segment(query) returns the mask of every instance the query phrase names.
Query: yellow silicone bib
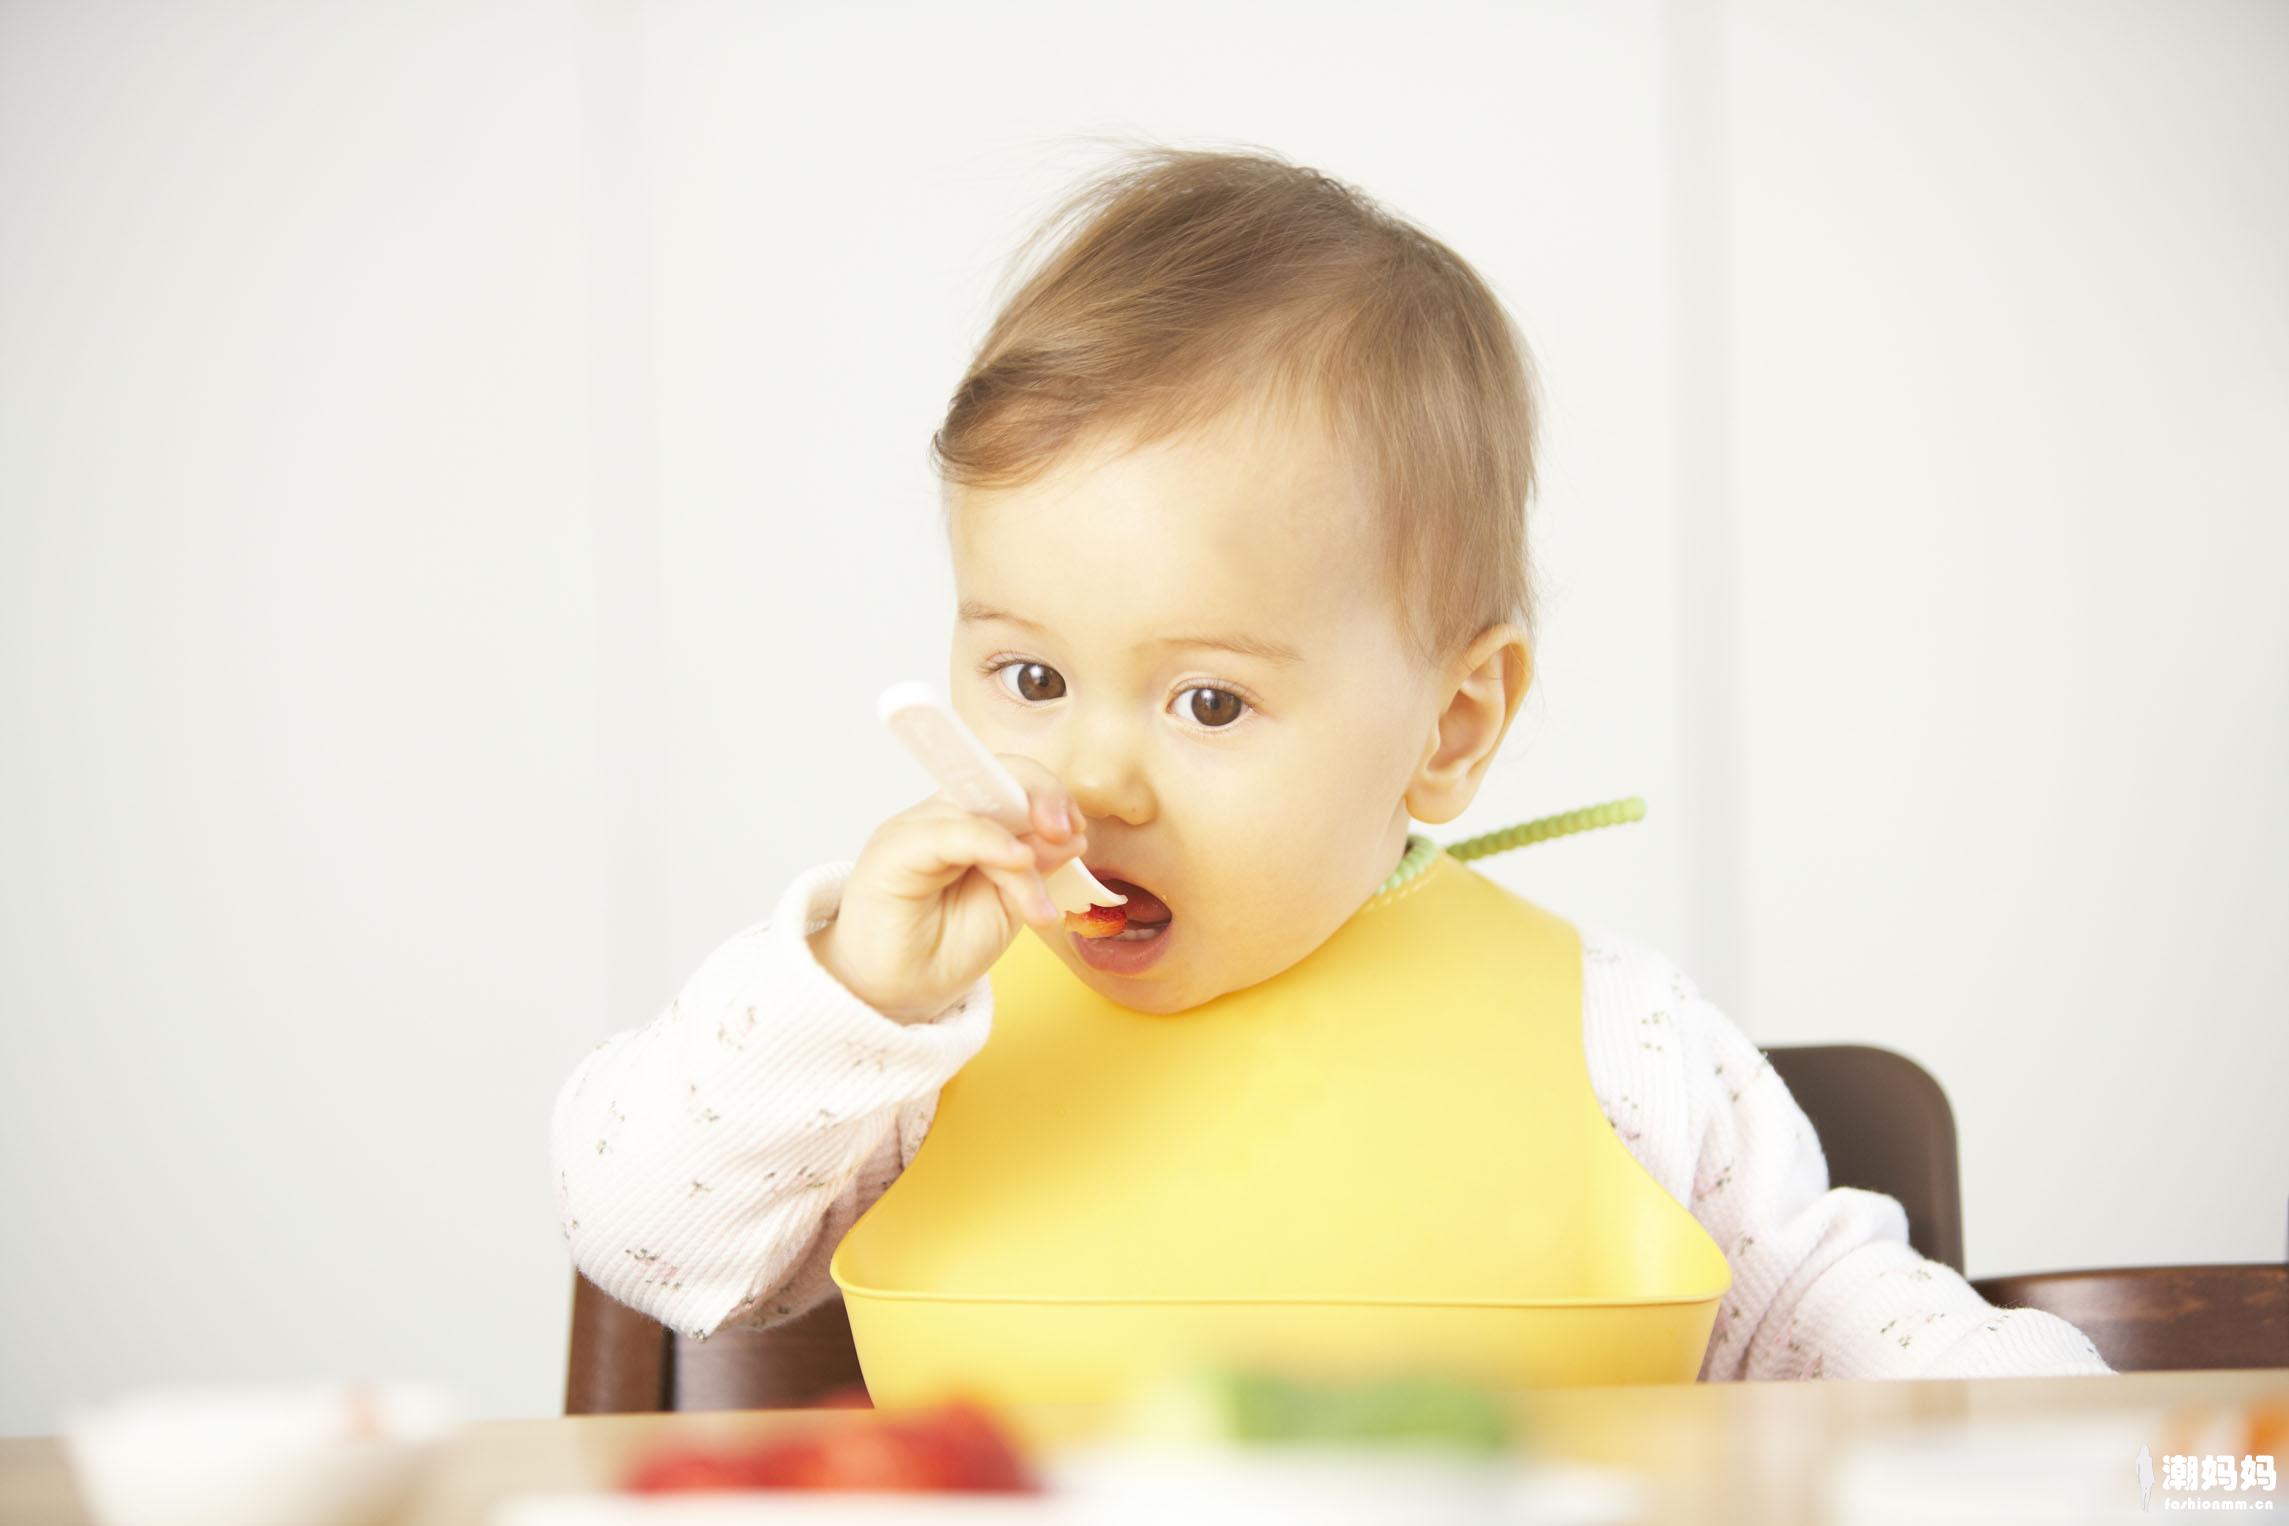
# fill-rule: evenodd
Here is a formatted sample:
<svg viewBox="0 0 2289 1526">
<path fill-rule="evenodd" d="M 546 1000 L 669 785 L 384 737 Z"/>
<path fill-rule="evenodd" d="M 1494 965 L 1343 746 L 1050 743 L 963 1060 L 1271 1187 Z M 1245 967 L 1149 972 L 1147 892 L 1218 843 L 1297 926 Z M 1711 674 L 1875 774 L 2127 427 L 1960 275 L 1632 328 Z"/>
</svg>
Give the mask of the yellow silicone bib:
<svg viewBox="0 0 2289 1526">
<path fill-rule="evenodd" d="M 964 1391 L 996 1402 L 1104 1401 L 1168 1371 L 1238 1363 L 1333 1377 L 1425 1370 L 1502 1386 L 1694 1379 L 1730 1272 L 1719 1247 L 1617 1139 L 1590 1088 L 1582 1044 L 1581 949 L 1574 927 L 1436 849 L 1422 872 L 1376 896 L 1305 960 L 1267 981 L 1172 1016 L 1137 1012 L 1099 996 L 1029 929 L 993 968 L 993 1034 L 942 1092 L 933 1126 L 908 1168 L 846 1235 L 833 1258 L 867 1384 L 878 1406 L 923 1404 Z"/>
</svg>

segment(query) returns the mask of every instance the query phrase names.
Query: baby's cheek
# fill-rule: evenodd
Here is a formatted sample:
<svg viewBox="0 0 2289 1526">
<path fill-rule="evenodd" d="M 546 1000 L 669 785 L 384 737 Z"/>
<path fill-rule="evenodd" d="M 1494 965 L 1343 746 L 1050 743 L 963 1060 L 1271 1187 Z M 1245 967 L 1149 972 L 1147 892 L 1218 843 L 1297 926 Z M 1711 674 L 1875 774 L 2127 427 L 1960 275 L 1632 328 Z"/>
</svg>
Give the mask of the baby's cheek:
<svg viewBox="0 0 2289 1526">
<path fill-rule="evenodd" d="M 1264 871 L 1246 886 L 1234 885 L 1218 904 L 1227 910 L 1216 918 L 1218 937 L 1236 952 L 1291 955 L 1297 941 L 1310 938 L 1310 930 L 1323 918 L 1319 902 L 1325 892 L 1316 892 L 1308 876 L 1295 876 L 1278 860 L 1268 856 L 1258 861 Z"/>
</svg>

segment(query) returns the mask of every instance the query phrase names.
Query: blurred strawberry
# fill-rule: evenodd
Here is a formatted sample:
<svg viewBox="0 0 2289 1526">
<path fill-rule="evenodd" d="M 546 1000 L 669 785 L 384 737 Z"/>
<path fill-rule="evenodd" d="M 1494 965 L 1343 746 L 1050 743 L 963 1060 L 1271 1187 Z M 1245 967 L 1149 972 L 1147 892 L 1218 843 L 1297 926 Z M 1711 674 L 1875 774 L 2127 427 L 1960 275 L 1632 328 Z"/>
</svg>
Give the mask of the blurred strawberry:
<svg viewBox="0 0 2289 1526">
<path fill-rule="evenodd" d="M 954 1401 L 914 1418 L 913 1441 L 931 1453 L 945 1488 L 992 1491 L 1033 1491 L 1040 1487 L 1005 1431 L 981 1405 L 967 1401 Z"/>
<path fill-rule="evenodd" d="M 748 1489 L 757 1485 L 745 1458 L 701 1447 L 671 1446 L 653 1452 L 642 1458 L 622 1484 L 624 1490 L 641 1493 L 720 1489 Z"/>
<path fill-rule="evenodd" d="M 749 1454 L 750 1470 L 762 1487 L 904 1491 L 922 1491 L 943 1487 L 926 1461 L 898 1430 L 877 1422 L 817 1428 L 801 1436 L 771 1441 Z"/>
<path fill-rule="evenodd" d="M 1034 1492 L 1041 1489 L 1012 1440 L 985 1407 L 962 1399 L 925 1411 L 820 1422 L 763 1440 L 734 1453 L 671 1445 L 645 1458 L 623 1487 L 638 1492 L 716 1489 L 765 1489 Z"/>
</svg>

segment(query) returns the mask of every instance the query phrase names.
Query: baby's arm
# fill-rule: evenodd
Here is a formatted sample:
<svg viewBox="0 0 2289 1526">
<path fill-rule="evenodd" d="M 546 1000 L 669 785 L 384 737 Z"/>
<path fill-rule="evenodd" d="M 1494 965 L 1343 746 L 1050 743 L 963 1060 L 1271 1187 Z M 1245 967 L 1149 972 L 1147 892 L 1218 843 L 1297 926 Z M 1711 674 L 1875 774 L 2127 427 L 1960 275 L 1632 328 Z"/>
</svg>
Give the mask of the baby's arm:
<svg viewBox="0 0 2289 1526">
<path fill-rule="evenodd" d="M 1585 1035 L 1593 1087 L 1618 1134 L 1657 1180 L 1691 1210 L 1725 1252 L 1735 1280 L 1720 1308 L 1701 1375 L 1705 1379 L 1944 1377 L 2105 1373 L 2111 1371 L 2085 1336 L 2068 1322 L 2039 1311 L 1998 1309 L 1984 1301 L 1958 1273 L 1909 1247 L 1905 1214 L 1896 1200 L 1875 1192 L 1829 1186 L 1824 1154 L 1808 1120 L 1764 1055 L 1665 959 L 1625 940 L 1584 928 Z"/>
<path fill-rule="evenodd" d="M 985 978 L 933 1020 L 900 1025 L 860 1001 L 819 965 L 806 938 L 836 914 L 850 863 L 809 869 L 786 889 L 770 919 L 732 936 L 705 959 L 669 1007 L 647 1024 L 612 1036 L 583 1058 L 559 1090 L 550 1125 L 560 1219 L 575 1265 L 603 1291 L 688 1336 L 701 1339 L 728 1324 L 766 1326 L 786 1321 L 833 1296 L 827 1265 L 842 1236 L 910 1161 L 933 1117 L 940 1087 L 984 1044 L 990 1030 L 992 990 Z"/>
</svg>

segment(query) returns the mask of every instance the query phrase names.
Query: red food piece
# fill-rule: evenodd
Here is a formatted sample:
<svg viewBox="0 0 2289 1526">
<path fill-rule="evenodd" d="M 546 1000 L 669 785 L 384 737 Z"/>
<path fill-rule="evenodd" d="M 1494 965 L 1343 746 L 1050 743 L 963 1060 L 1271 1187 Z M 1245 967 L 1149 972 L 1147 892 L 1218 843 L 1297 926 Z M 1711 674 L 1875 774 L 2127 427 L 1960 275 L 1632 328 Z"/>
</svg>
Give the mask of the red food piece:
<svg viewBox="0 0 2289 1526">
<path fill-rule="evenodd" d="M 971 1401 L 953 1401 L 931 1411 L 815 1425 L 729 1453 L 687 1446 L 668 1446 L 642 1461 L 623 1487 L 636 1492 L 719 1489 L 822 1489 L 829 1490 L 1038 1492 L 1041 1487 L 1012 1441 L 986 1410 Z"/>
<path fill-rule="evenodd" d="M 765 1488 L 919 1491 L 942 1487 L 928 1463 L 897 1432 L 877 1423 L 810 1432 L 767 1442 L 747 1455 L 755 1486 Z"/>
<path fill-rule="evenodd" d="M 627 1491 L 642 1493 L 751 1488 L 757 1486 L 747 1460 L 737 1455 L 695 1446 L 669 1446 L 644 1455 L 621 1486 Z"/>
<path fill-rule="evenodd" d="M 915 1420 L 914 1435 L 933 1445 L 954 1481 L 949 1487 L 989 1491 L 1035 1491 L 1041 1487 L 1005 1430 L 980 1406 L 970 1401 L 954 1401 Z"/>
<path fill-rule="evenodd" d="M 1065 927 L 1086 939 L 1099 939 L 1117 934 L 1125 930 L 1127 923 L 1127 912 L 1121 907 L 1090 906 L 1086 911 L 1066 914 Z"/>
</svg>

